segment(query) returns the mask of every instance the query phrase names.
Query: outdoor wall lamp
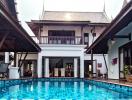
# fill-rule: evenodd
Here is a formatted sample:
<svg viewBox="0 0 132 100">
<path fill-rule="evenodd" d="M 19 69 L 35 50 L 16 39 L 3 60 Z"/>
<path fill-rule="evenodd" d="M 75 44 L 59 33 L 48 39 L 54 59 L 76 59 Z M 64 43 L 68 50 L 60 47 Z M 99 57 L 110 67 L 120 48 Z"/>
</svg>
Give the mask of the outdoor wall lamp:
<svg viewBox="0 0 132 100">
<path fill-rule="evenodd" d="M 114 44 L 115 44 L 116 40 L 113 38 L 114 39 L 109 39 L 107 43 L 109 49 L 111 49 Z"/>
</svg>

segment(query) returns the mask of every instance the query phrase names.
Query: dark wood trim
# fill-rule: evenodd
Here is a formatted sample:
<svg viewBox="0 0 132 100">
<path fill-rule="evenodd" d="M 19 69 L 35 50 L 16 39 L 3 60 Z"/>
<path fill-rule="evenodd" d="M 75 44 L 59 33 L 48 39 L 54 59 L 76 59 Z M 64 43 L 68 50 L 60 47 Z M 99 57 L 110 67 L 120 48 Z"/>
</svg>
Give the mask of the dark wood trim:
<svg viewBox="0 0 132 100">
<path fill-rule="evenodd" d="M 18 57 L 18 68 L 21 64 L 20 65 L 22 57 L 23 52 L 22 51 L 19 59 Z"/>
<path fill-rule="evenodd" d="M 37 61 L 37 59 L 26 59 L 22 62 L 29 61 Z"/>
<path fill-rule="evenodd" d="M 127 35 L 115 35 L 114 38 L 129 38 L 127 39 L 131 40 L 131 33 Z"/>
<path fill-rule="evenodd" d="M 81 26 L 81 32 L 82 40 L 82 44 L 84 44 L 84 38 L 83 27 L 85 26 Z"/>
<path fill-rule="evenodd" d="M 41 57 L 44 58 L 50 58 L 48 59 L 57 58 L 72 58 L 72 59 L 76 58 L 80 59 L 80 56 L 76 57 L 57 57 L 45 56 L 47 57 L 43 56 Z"/>
<path fill-rule="evenodd" d="M 10 24 L 13 29 L 14 30 L 18 33 L 20 34 L 16 36 L 19 36 L 17 37 L 21 36 L 25 39 L 26 43 L 32 46 L 33 47 L 32 50 L 33 48 L 32 52 L 33 51 L 39 52 L 41 49 L 32 39 L 28 34 L 19 23 L 17 19 L 16 19 L 9 13 L 7 9 L 5 9 L 5 8 L 2 4 L 1 2 L 0 5 L 1 11 L 0 16 L 3 17 L 5 21 L 6 21 Z"/>
<path fill-rule="evenodd" d="M 107 72 L 107 79 L 108 77 L 108 68 L 106 60 L 104 53 L 103 56 L 106 68 Z"/>
<path fill-rule="evenodd" d="M 23 60 L 21 60 L 21 63 L 19 67 L 18 65 L 19 69 L 19 73 L 20 72 L 22 65 L 23 65 L 26 58 L 28 54 L 28 51 L 25 55 Z"/>
<path fill-rule="evenodd" d="M 38 52 L 28 52 L 28 54 L 38 54 Z M 17 54 L 22 54 L 19 52 L 17 52 Z M 26 54 L 26 52 L 23 52 L 23 54 Z"/>
<path fill-rule="evenodd" d="M 6 33 L 5 33 L 1 41 L 0 42 L 0 50 L 3 45 L 9 33 L 10 32 Z"/>
<path fill-rule="evenodd" d="M 93 51 L 91 49 L 91 61 L 92 73 L 93 71 Z"/>
<path fill-rule="evenodd" d="M 16 62 L 17 58 L 16 60 L 17 54 L 17 52 L 14 52 L 14 65 L 16 68 Z"/>
<path fill-rule="evenodd" d="M 28 52 L 27 52 L 24 57 L 24 59 L 23 59 L 21 64 L 20 67 L 21 68 L 23 64 L 23 63 L 25 60 L 28 54 Z"/>
<path fill-rule="evenodd" d="M 122 75 L 120 74 L 124 72 L 122 71 L 120 71 L 121 69 L 121 58 L 120 60 L 121 56 L 120 55 L 122 51 L 123 50 L 123 65 L 124 63 L 124 52 L 123 48 L 121 47 L 118 48 L 118 54 L 119 64 L 118 68 L 119 66 L 119 75 L 119 79 L 125 79 L 120 77 Z"/>
<path fill-rule="evenodd" d="M 100 23 L 102 22 L 98 23 L 92 23 L 89 21 L 67 21 L 53 20 L 32 20 L 32 22 L 26 22 L 29 23 L 39 24 L 46 25 L 75 25 L 75 26 L 79 25 L 79 26 L 83 25 L 96 26 L 105 26 L 109 24 L 110 23 Z"/>
</svg>

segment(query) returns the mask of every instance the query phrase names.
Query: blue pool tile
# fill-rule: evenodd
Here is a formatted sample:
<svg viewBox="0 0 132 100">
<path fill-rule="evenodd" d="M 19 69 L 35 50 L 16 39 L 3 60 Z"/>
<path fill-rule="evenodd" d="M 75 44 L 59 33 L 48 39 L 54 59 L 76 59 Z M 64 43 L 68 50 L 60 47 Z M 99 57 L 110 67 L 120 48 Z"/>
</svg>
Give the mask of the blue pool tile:
<svg viewBox="0 0 132 100">
<path fill-rule="evenodd" d="M 101 88 L 108 89 L 108 91 L 111 90 L 116 92 L 116 91 L 120 93 L 118 94 L 122 93 L 126 94 L 126 98 L 128 94 L 129 95 L 132 95 L 132 89 L 131 87 L 115 84 L 110 83 L 95 81 L 97 80 L 90 80 L 75 78 L 38 78 L 40 79 L 34 78 L 36 79 L 28 79 L 12 80 L 0 81 L 0 93 L 2 93 L 3 95 L 5 91 L 8 91 L 6 87 L 8 87 L 16 85 L 25 84 L 31 86 L 35 83 L 32 82 L 48 82 L 46 81 L 55 82 L 59 82 L 56 88 L 57 88 L 57 89 L 57 90 L 53 90 L 54 91 L 58 91 L 59 88 L 60 90 L 60 88 L 57 87 L 62 85 L 61 82 L 66 82 L 67 85 L 70 86 L 71 90 L 73 86 L 74 87 L 75 86 L 71 85 L 72 83 L 77 82 L 77 83 L 80 82 L 86 82 L 84 83 L 90 85 L 91 83 L 92 88 L 88 87 L 89 90 L 91 90 L 95 87 L 93 86 L 98 86 L 94 88 L 100 87 Z M 79 84 L 77 84 L 77 87 L 81 87 L 81 85 Z M 51 85 L 52 87 L 52 84 L 48 83 L 50 87 Z M 103 97 L 106 94 L 102 94 Z M 3 96 L 0 94 L 0 98 L 1 97 Z M 68 90 L 68 88 L 65 89 Z M 75 90 L 78 91 L 78 89 Z M 115 95 L 114 99 L 116 97 Z M 100 92 L 102 91 L 97 91 Z M 84 87 L 86 87 L 85 85 Z M 41 88 L 43 88 L 42 86 Z M 31 89 L 30 87 L 29 89 Z M 83 91 L 82 89 L 81 91 Z M 109 95 L 108 93 L 107 95 Z M 60 96 L 59 94 L 58 96 Z M 48 98 L 50 98 L 49 96 Z"/>
</svg>

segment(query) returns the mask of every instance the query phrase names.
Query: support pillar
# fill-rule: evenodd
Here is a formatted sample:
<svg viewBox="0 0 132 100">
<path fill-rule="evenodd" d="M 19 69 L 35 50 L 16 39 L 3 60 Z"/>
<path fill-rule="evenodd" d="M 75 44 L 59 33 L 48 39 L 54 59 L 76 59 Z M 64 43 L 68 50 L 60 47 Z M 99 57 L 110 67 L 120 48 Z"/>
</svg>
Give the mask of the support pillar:
<svg viewBox="0 0 132 100">
<path fill-rule="evenodd" d="M 9 52 L 5 52 L 5 63 L 9 63 Z"/>
<path fill-rule="evenodd" d="M 10 65 L 8 66 L 9 72 L 9 79 L 19 79 L 20 77 L 19 71 L 19 67 L 17 66 Z M 9 52 L 5 52 L 5 63 L 9 63 Z"/>
<path fill-rule="evenodd" d="M 80 59 L 80 78 L 84 78 L 84 56 L 81 56 Z"/>
<path fill-rule="evenodd" d="M 94 71 L 93 70 L 93 50 L 91 50 L 91 71 Z M 93 77 L 93 74 L 91 74 L 91 77 Z M 93 73 L 94 72 L 92 72 L 92 73 Z"/>
<path fill-rule="evenodd" d="M 45 77 L 49 77 L 49 58 L 45 58 Z"/>
<path fill-rule="evenodd" d="M 37 71 L 39 79 L 41 76 L 42 78 L 42 57 L 40 52 L 38 55 L 37 66 Z"/>
<path fill-rule="evenodd" d="M 77 63 L 78 59 L 76 58 L 74 58 L 74 77 L 77 77 L 78 69 L 77 71 L 78 67 L 78 61 Z"/>
</svg>

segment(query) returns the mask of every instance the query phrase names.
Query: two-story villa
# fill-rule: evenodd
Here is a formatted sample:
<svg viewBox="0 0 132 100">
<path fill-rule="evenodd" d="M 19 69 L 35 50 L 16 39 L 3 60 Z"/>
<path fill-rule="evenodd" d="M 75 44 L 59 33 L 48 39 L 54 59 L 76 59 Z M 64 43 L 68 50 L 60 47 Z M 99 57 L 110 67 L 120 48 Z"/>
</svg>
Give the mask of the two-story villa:
<svg viewBox="0 0 132 100">
<path fill-rule="evenodd" d="M 25 65 L 32 66 L 33 73 L 32 76 L 45 77 L 78 77 L 82 78 L 91 74 L 93 74 L 93 76 L 96 76 L 97 69 L 98 70 L 102 73 L 106 74 L 106 70 L 104 62 L 103 55 L 94 55 L 93 62 L 93 68 L 92 65 L 91 57 L 90 55 L 85 53 L 85 48 L 86 46 L 90 46 L 95 39 L 99 36 L 109 23 L 110 22 L 105 12 L 73 12 L 63 11 L 65 12 L 59 11 L 45 11 L 43 16 L 41 20 L 33 20 L 30 22 L 28 22 L 28 24 L 31 29 L 35 34 L 33 38 L 39 45 L 42 49 L 41 52 L 34 54 L 28 54 L 27 59 L 26 57 Z M 22 68 L 22 74 L 20 75 L 24 76 L 24 72 L 25 68 Z"/>
</svg>

